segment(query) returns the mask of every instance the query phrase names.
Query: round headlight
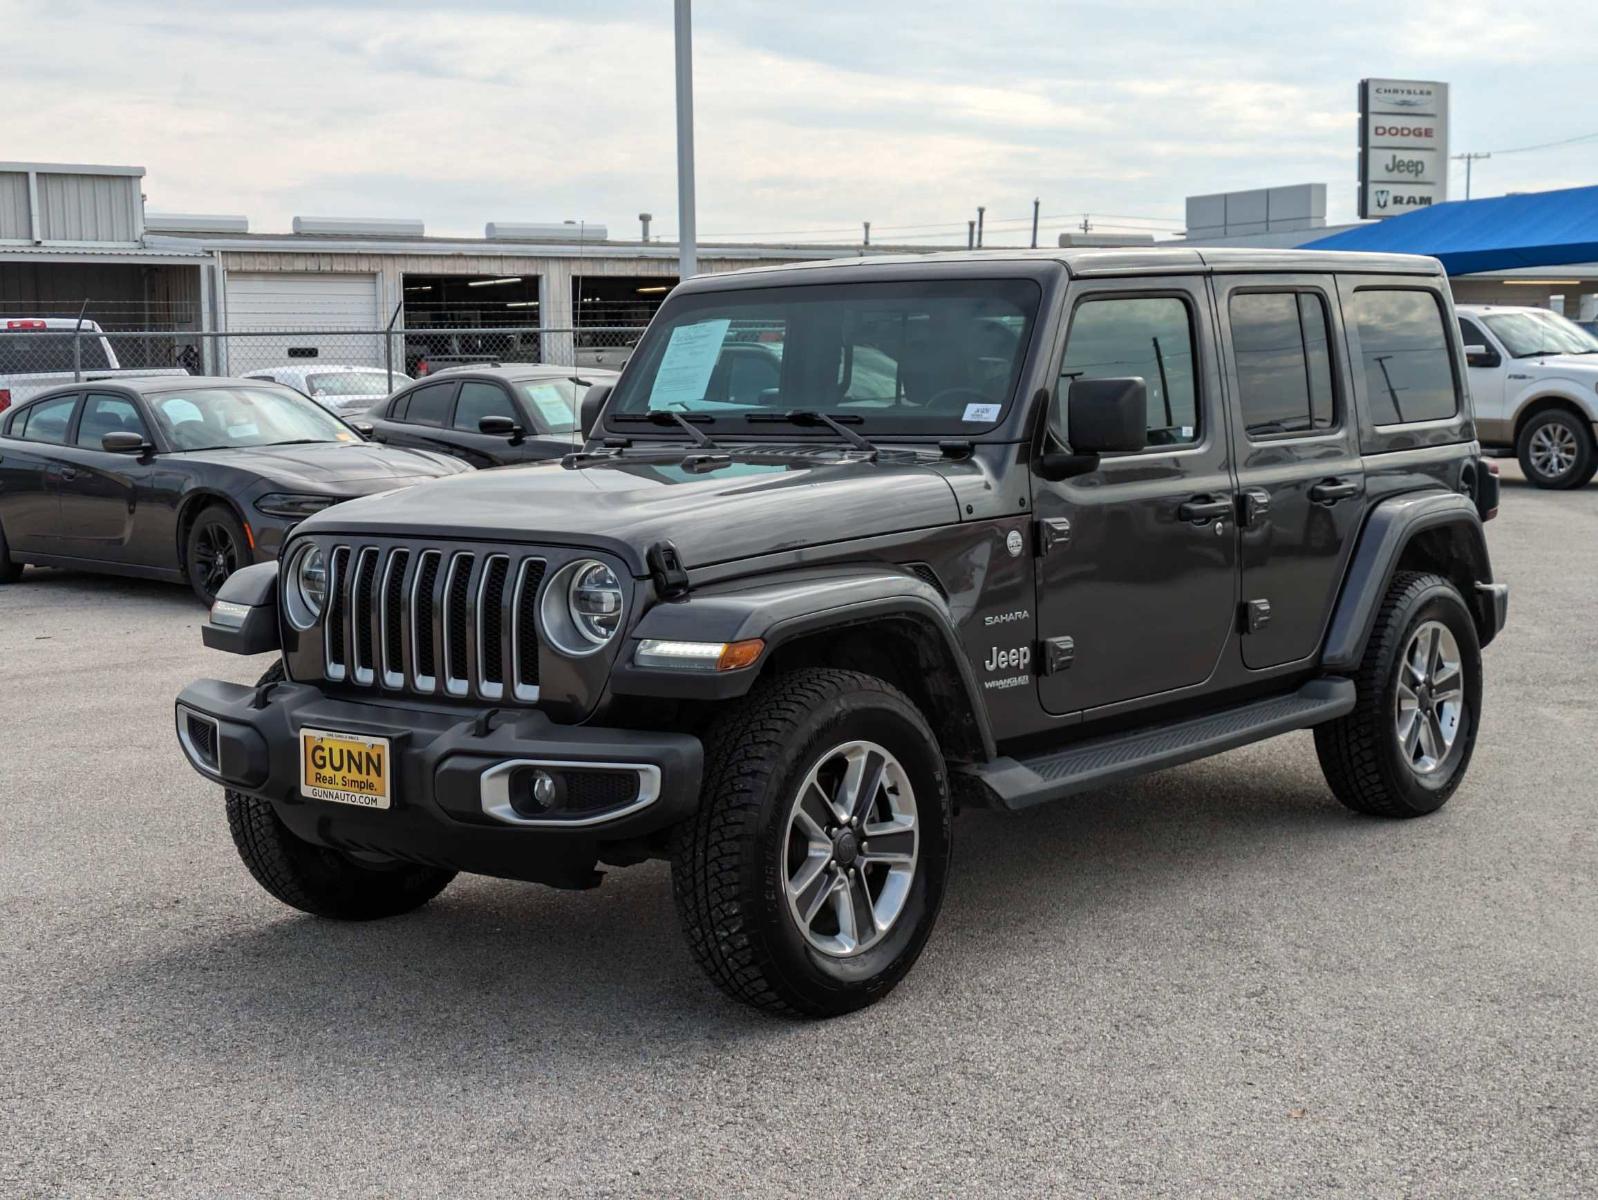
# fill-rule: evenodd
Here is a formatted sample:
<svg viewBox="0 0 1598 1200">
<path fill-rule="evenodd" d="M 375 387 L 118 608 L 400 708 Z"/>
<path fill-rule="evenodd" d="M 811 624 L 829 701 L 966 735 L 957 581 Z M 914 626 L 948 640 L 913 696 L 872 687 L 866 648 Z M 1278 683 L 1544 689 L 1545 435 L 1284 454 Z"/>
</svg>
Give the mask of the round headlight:
<svg viewBox="0 0 1598 1200">
<path fill-rule="evenodd" d="M 327 563 L 323 552 L 319 547 L 313 546 L 296 556 L 287 589 L 288 611 L 292 621 L 298 628 L 307 629 L 319 619 L 325 606 L 327 589 Z"/>
<path fill-rule="evenodd" d="M 578 563 L 572 571 L 568 594 L 568 606 L 572 623 L 580 635 L 596 646 L 604 645 L 614 637 L 620 627 L 623 605 L 623 596 L 620 583 L 610 567 L 597 560 Z"/>
</svg>

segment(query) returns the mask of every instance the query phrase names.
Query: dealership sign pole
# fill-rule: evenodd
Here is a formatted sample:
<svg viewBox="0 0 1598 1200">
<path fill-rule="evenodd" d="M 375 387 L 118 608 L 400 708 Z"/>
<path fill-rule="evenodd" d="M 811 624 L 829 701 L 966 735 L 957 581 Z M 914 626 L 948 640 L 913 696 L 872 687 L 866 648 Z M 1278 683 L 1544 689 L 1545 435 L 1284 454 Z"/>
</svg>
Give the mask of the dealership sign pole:
<svg viewBox="0 0 1598 1200">
<path fill-rule="evenodd" d="M 1364 219 L 1383 219 L 1446 201 L 1448 162 L 1448 84 L 1434 81 L 1364 79 L 1359 86 L 1360 122 L 1359 216 Z"/>
<path fill-rule="evenodd" d="M 675 0 L 676 88 L 679 257 L 679 278 L 684 281 L 697 273 L 697 263 L 693 137 L 693 110 L 690 0 Z"/>
</svg>

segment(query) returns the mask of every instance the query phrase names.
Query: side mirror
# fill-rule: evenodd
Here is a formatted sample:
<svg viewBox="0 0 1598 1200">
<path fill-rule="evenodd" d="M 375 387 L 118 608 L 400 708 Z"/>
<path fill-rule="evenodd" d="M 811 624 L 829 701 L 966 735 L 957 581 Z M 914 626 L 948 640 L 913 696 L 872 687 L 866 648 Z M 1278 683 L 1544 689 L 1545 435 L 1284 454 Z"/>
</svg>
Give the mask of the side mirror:
<svg viewBox="0 0 1598 1200">
<path fill-rule="evenodd" d="M 143 435 L 134 431 L 114 431 L 103 435 L 101 441 L 102 449 L 111 453 L 143 455 L 153 452 L 153 448 Z"/>
<path fill-rule="evenodd" d="M 600 384 L 589 388 L 581 401 L 579 413 L 579 427 L 585 441 L 591 440 L 599 422 L 605 404 L 612 390 L 610 385 Z"/>
<path fill-rule="evenodd" d="M 1490 368 L 1500 365 L 1501 359 L 1497 352 L 1484 345 L 1476 344 L 1472 344 L 1464 346 L 1467 365 L 1471 367 L 1481 367 Z"/>
<path fill-rule="evenodd" d="M 501 415 L 490 415 L 479 418 L 479 432 L 485 435 L 507 437 L 512 444 L 520 443 L 525 435 L 525 429 L 511 418 Z"/>
<path fill-rule="evenodd" d="M 345 422 L 364 439 L 370 440 L 375 432 L 375 425 L 369 421 L 352 419 Z"/>
<path fill-rule="evenodd" d="M 1147 388 L 1142 378 L 1117 378 L 1077 379 L 1070 384 L 1066 399 L 1067 430 L 1071 452 L 1046 452 L 1039 461 L 1038 472 L 1044 479 L 1061 480 L 1097 469 L 1102 453 L 1140 451 L 1147 446 Z"/>
</svg>

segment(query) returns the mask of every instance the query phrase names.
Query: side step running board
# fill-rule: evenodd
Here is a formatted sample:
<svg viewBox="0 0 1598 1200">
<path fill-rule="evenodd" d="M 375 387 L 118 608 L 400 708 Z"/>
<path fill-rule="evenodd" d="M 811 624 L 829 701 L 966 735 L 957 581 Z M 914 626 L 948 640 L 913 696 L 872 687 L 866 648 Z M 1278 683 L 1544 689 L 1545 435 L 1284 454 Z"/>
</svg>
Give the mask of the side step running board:
<svg viewBox="0 0 1598 1200">
<path fill-rule="evenodd" d="M 1294 693 L 1262 699 L 1221 711 L 1078 742 L 1067 747 L 1016 757 L 1003 757 L 965 769 L 990 793 L 995 807 L 1020 810 L 1219 753 L 1286 732 L 1305 728 L 1348 714 L 1356 704 L 1355 684 L 1347 678 L 1323 678 L 1306 683 Z"/>
</svg>

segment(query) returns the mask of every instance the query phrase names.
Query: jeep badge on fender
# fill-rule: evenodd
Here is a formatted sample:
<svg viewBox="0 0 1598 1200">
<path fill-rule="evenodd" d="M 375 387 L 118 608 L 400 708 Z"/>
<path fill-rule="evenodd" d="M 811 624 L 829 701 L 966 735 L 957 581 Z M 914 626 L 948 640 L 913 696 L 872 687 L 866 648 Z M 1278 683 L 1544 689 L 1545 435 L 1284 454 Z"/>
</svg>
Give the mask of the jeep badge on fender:
<svg viewBox="0 0 1598 1200">
<path fill-rule="evenodd" d="M 957 806 L 1020 810 L 1284 733 L 1309 728 L 1330 790 L 1356 811 L 1401 819 L 1436 811 L 1464 780 L 1482 721 L 1482 649 L 1505 624 L 1507 588 L 1493 578 L 1481 523 L 1497 509 L 1497 480 L 1478 452 L 1448 281 L 1431 258 L 1134 247 L 848 261 L 698 276 L 673 290 L 614 385 L 589 389 L 579 411 L 584 447 L 555 462 L 469 474 L 330 507 L 297 523 L 278 558 L 229 577 L 203 631 L 208 646 L 279 659 L 256 687 L 200 679 L 176 699 L 177 739 L 194 769 L 224 788 L 226 815 L 243 862 L 265 890 L 302 911 L 343 921 L 395 916 L 427 903 L 463 871 L 565 888 L 596 887 L 605 870 L 665 858 L 686 944 L 714 984 L 741 1001 L 782 1014 L 828 1017 L 875 1003 L 906 977 L 932 933 L 948 879 Z"/>
</svg>

